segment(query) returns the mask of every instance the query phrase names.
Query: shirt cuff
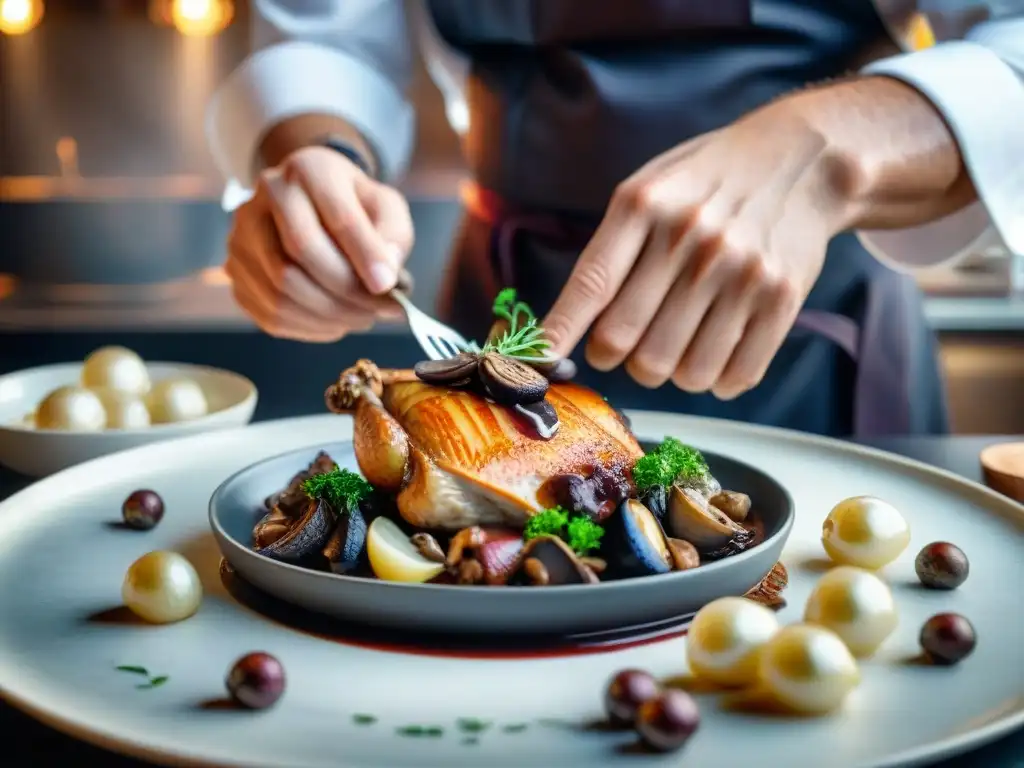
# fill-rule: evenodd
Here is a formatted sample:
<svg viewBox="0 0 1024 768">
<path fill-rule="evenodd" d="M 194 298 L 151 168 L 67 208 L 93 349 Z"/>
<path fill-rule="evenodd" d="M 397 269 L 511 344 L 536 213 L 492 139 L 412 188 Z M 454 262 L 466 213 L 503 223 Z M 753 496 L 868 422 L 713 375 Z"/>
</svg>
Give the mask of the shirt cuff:
<svg viewBox="0 0 1024 768">
<path fill-rule="evenodd" d="M 969 41 L 952 41 L 924 50 L 881 60 L 865 68 L 864 74 L 889 76 L 904 81 L 921 92 L 940 110 L 959 146 L 967 170 L 978 193 L 979 203 L 927 225 L 902 230 L 858 232 L 871 253 L 904 267 L 929 267 L 966 255 L 982 243 L 992 240 L 991 228 L 1011 252 L 1024 253 L 1024 220 L 1019 205 L 1024 195 L 1024 83 L 1008 64 L 986 47 Z"/>
<path fill-rule="evenodd" d="M 402 175 L 409 163 L 414 135 L 414 114 L 411 106 L 397 87 L 373 67 L 345 52 L 306 42 L 286 42 L 266 48 L 252 55 L 230 75 L 211 101 L 206 120 L 206 133 L 214 160 L 226 178 L 235 180 L 245 188 L 252 189 L 257 148 L 266 132 L 281 120 L 297 115 L 313 113 L 334 115 L 347 121 L 359 130 L 376 154 L 382 178 L 389 181 Z"/>
</svg>

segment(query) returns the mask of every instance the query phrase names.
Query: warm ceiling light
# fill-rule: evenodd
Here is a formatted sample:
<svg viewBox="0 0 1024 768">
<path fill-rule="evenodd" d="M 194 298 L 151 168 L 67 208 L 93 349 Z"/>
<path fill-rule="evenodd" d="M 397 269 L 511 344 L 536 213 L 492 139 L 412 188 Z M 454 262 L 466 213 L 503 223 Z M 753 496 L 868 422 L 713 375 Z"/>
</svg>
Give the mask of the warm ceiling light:
<svg viewBox="0 0 1024 768">
<path fill-rule="evenodd" d="M 234 10 L 233 3 L 229 0 L 171 0 L 169 12 L 169 21 L 180 33 L 190 36 L 207 36 L 217 34 L 229 25 L 233 17 Z"/>
<path fill-rule="evenodd" d="M 42 0 L 0 0 L 0 33 L 7 35 L 20 35 L 28 32 L 37 26 L 43 17 L 44 9 Z"/>
</svg>

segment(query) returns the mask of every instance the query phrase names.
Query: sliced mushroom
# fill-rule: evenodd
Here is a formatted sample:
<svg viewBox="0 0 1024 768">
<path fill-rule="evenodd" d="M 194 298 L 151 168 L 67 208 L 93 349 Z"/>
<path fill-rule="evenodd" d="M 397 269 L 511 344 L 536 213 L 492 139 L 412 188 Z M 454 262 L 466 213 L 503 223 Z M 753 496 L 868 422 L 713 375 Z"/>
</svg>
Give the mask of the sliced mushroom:
<svg viewBox="0 0 1024 768">
<path fill-rule="evenodd" d="M 517 565 L 523 545 L 521 533 L 515 530 L 497 527 L 485 528 L 474 526 L 458 532 L 451 540 L 446 561 L 451 570 L 461 573 L 463 564 L 471 560 L 481 568 L 480 579 L 490 585 L 498 585 L 505 584 L 512 569 Z"/>
<path fill-rule="evenodd" d="M 727 545 L 735 538 L 744 536 L 747 532 L 722 512 L 712 506 L 694 489 L 673 486 L 669 493 L 668 526 L 672 536 L 689 542 L 702 552 L 717 550 Z"/>
<path fill-rule="evenodd" d="M 337 516 L 328 504 L 322 501 L 309 500 L 305 511 L 285 535 L 268 545 L 257 550 L 261 554 L 276 560 L 291 562 L 301 561 L 323 551 L 335 527 Z"/>
<path fill-rule="evenodd" d="M 341 574 L 354 570 L 364 561 L 367 526 L 366 520 L 358 506 L 354 506 L 347 513 L 340 516 L 334 529 L 323 550 L 323 555 L 327 560 L 333 572 Z"/>
<path fill-rule="evenodd" d="M 542 536 L 530 540 L 524 547 L 517 565 L 509 577 L 508 584 L 516 586 L 541 586 L 598 583 L 597 575 L 581 561 L 567 544 L 557 537 Z"/>
<path fill-rule="evenodd" d="M 694 491 L 706 500 L 718 494 L 722 489 L 718 480 L 707 471 L 704 474 L 683 480 L 677 480 L 675 484 L 680 487 Z"/>
<path fill-rule="evenodd" d="M 276 506 L 261 519 L 254 528 L 254 540 L 256 548 L 263 548 L 275 542 L 287 534 L 292 524 L 291 518 L 282 511 L 280 507 Z"/>
<path fill-rule="evenodd" d="M 674 570 L 681 571 L 695 568 L 700 565 L 700 556 L 695 546 L 689 542 L 681 539 L 668 538 L 667 543 L 673 565 Z"/>
<path fill-rule="evenodd" d="M 411 541 L 424 558 L 440 563 L 446 563 L 446 556 L 435 537 L 428 533 L 423 532 L 419 532 L 410 537 Z"/>
<path fill-rule="evenodd" d="M 478 371 L 480 378 L 495 401 L 507 405 L 523 405 L 543 400 L 549 386 L 548 380 L 540 373 L 531 367 L 512 358 L 495 353 L 487 353 L 481 360 Z"/>
<path fill-rule="evenodd" d="M 478 355 L 471 353 L 465 352 L 448 359 L 422 361 L 415 364 L 414 371 L 417 377 L 428 384 L 453 386 L 462 383 L 466 383 L 475 374 L 479 361 Z"/>
<path fill-rule="evenodd" d="M 733 491 L 723 490 L 711 497 L 710 504 L 723 512 L 735 522 L 743 522 L 748 516 L 751 506 L 751 500 L 748 495 Z"/>
</svg>

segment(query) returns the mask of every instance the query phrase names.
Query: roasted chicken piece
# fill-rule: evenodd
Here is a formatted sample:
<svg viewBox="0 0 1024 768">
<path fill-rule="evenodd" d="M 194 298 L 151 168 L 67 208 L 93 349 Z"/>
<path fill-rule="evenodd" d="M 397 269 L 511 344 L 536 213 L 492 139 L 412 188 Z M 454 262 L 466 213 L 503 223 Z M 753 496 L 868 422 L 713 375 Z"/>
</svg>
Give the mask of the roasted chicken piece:
<svg viewBox="0 0 1024 768">
<path fill-rule="evenodd" d="M 510 408 L 493 403 L 472 391 L 431 386 L 419 380 L 411 370 L 381 370 L 365 359 L 343 373 L 325 395 L 330 411 L 353 414 L 354 422 L 354 448 L 361 471 L 372 485 L 397 494 L 398 511 L 406 521 L 417 528 L 455 530 L 477 525 L 503 525 L 522 528 L 529 517 L 554 503 L 550 479 L 571 474 L 582 475 L 598 469 L 629 482 L 629 470 L 643 451 L 615 409 L 592 390 L 569 383 L 552 384 L 546 396 L 561 424 L 552 439 L 539 439 L 532 425 Z"/>
</svg>

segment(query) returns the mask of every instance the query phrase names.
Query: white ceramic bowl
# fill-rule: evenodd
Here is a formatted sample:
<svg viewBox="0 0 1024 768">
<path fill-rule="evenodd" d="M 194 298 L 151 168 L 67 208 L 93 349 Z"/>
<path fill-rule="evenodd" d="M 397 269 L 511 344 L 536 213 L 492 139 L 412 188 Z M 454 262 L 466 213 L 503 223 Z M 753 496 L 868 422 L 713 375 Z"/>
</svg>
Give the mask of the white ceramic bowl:
<svg viewBox="0 0 1024 768">
<path fill-rule="evenodd" d="M 205 393 L 210 411 L 206 416 L 186 422 L 155 425 L 139 429 L 114 429 L 97 432 L 80 432 L 36 429 L 27 418 L 47 394 L 61 386 L 78 384 L 83 363 L 65 363 L 38 367 L 0 376 L 0 464 L 28 476 L 41 477 L 97 457 L 154 442 L 212 430 L 243 426 L 251 420 L 257 403 L 257 389 L 249 379 L 230 371 L 197 365 L 147 361 L 146 365 L 153 381 L 171 377 L 187 377 L 197 382 Z"/>
</svg>

